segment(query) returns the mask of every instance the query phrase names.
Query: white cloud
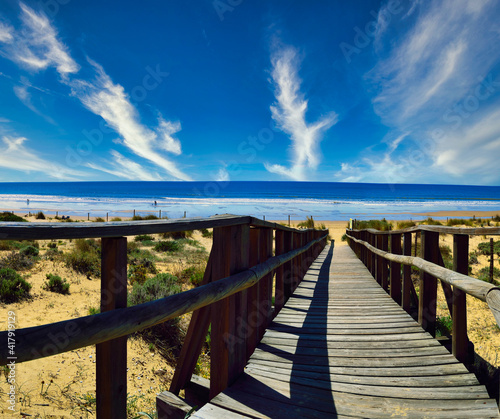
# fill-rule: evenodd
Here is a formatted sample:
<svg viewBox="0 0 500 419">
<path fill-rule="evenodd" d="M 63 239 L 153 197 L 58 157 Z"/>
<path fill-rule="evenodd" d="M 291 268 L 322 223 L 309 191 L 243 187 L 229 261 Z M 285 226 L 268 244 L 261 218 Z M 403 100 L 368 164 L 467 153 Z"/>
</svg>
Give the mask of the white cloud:
<svg viewBox="0 0 500 419">
<path fill-rule="evenodd" d="M 230 177 L 229 173 L 226 168 L 227 167 L 221 167 L 215 175 L 214 178 L 215 181 L 222 182 L 226 182 L 230 181 Z"/>
<path fill-rule="evenodd" d="M 292 143 L 292 164 L 290 168 L 275 164 L 266 164 L 265 166 L 268 171 L 297 180 L 306 180 L 308 169 L 316 169 L 319 163 L 319 143 L 324 132 L 337 122 L 338 116 L 333 112 L 314 123 L 308 124 L 305 116 L 309 103 L 304 99 L 300 89 L 301 80 L 298 75 L 298 63 L 297 51 L 293 48 L 289 47 L 277 50 L 271 58 L 273 67 L 272 74 L 275 90 L 275 95 L 277 102 L 270 107 L 273 119 L 276 121 L 277 127 L 290 136 Z"/>
<path fill-rule="evenodd" d="M 96 71 L 96 79 L 91 83 L 81 80 L 74 80 L 70 83 L 73 95 L 79 98 L 83 105 L 92 112 L 102 117 L 110 127 L 120 134 L 123 140 L 123 144 L 137 155 L 152 162 L 177 179 L 184 180 L 191 180 L 190 176 L 178 169 L 175 163 L 160 154 L 156 149 L 167 150 L 175 154 L 180 154 L 180 143 L 170 136 L 180 129 L 180 124 L 168 122 L 160 118 L 158 132 L 153 131 L 140 123 L 137 110 L 131 103 L 122 86 L 114 83 L 99 64 L 89 60 Z"/>
<path fill-rule="evenodd" d="M 125 157 L 115 150 L 112 150 L 111 153 L 115 161 L 111 162 L 112 168 L 107 168 L 94 163 L 87 163 L 86 166 L 90 168 L 114 175 L 115 176 L 132 180 L 153 181 L 163 180 L 159 174 L 155 173 L 150 173 L 137 163 Z"/>
<path fill-rule="evenodd" d="M 26 4 L 19 3 L 22 10 L 21 17 L 23 24 L 22 30 L 7 32 L 5 25 L 3 31 L 0 27 L 0 39 L 5 39 L 9 42 L 5 47 L 3 53 L 6 57 L 32 70 L 41 70 L 51 67 L 55 67 L 59 73 L 64 77 L 69 73 L 78 73 L 79 67 L 69 54 L 67 48 L 63 43 L 59 41 L 57 32 L 45 14 L 36 12 Z"/>
<path fill-rule="evenodd" d="M 0 144 L 0 167 L 11 169 L 28 173 L 35 172 L 41 172 L 55 179 L 68 181 L 73 180 L 78 180 L 78 177 L 85 176 L 82 172 L 71 169 L 38 156 L 34 151 L 28 148 L 25 144 L 28 140 L 24 137 L 16 137 L 2 136 L 3 147 Z"/>
<path fill-rule="evenodd" d="M 7 43 L 8 43 L 12 42 L 13 38 L 12 31 L 13 33 L 13 29 L 11 26 L 4 23 L 0 21 L 0 42 Z"/>
<path fill-rule="evenodd" d="M 182 151 L 181 150 L 181 144 L 179 140 L 172 137 L 172 135 L 180 131 L 181 130 L 181 126 L 180 122 L 173 122 L 164 120 L 160 115 L 159 120 L 159 124 L 157 130 L 159 137 L 159 148 L 176 155 L 180 155 Z"/>
<path fill-rule="evenodd" d="M 405 149 L 393 154 L 390 150 L 376 155 L 372 153 L 346 166 L 338 174 L 339 178 L 359 177 L 364 180 L 377 177 L 379 182 L 391 177 L 397 182 L 398 173 L 402 174 L 402 181 L 425 182 L 497 183 L 500 179 L 500 173 L 495 168 L 500 150 L 497 126 L 493 114 L 500 104 L 496 65 L 500 60 L 500 50 L 496 47 L 500 41 L 500 31 L 495 31 L 499 9 L 498 3 L 490 0 L 473 2 L 466 0 L 444 0 L 439 2 L 414 2 L 409 12 L 400 19 L 396 16 L 390 22 L 401 35 L 396 39 L 380 39 L 385 43 L 375 50 L 382 57 L 365 78 L 371 85 L 368 90 L 375 91 L 372 101 L 374 109 L 384 123 L 390 128 L 389 137 L 395 137 L 403 131 L 412 141 L 407 143 Z M 424 149 L 423 143 L 431 146 Z"/>
</svg>

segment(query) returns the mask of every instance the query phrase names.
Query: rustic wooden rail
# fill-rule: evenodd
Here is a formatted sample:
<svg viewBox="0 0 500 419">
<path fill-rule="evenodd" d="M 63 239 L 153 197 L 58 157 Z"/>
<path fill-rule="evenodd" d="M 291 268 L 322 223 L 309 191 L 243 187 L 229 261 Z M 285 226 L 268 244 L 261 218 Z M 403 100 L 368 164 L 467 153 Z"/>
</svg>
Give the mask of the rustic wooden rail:
<svg viewBox="0 0 500 419">
<path fill-rule="evenodd" d="M 288 299 L 312 262 L 325 246 L 328 234 L 327 230 L 299 230 L 245 216 L 224 215 L 205 218 L 105 223 L 0 223 L 0 240 L 13 239 L 64 239 L 102 237 L 101 313 L 60 322 L 16 330 L 16 363 L 45 357 L 96 344 L 96 393 L 98 418 L 126 418 L 127 379 L 126 374 L 126 339 L 127 335 L 186 313 L 194 311 L 174 377 L 171 390 L 177 393 L 189 382 L 201 350 L 209 325 L 212 324 L 211 339 L 211 395 L 215 396 L 223 390 L 240 374 L 267 326 Z M 124 236 L 193 230 L 203 228 L 214 228 L 213 244 L 202 286 L 170 297 L 127 308 L 127 240 Z M 6 346 L 0 348 L 0 365 L 7 365 L 9 356 Z M 0 340 L 7 340 L 7 331 L 0 333 Z"/>
<path fill-rule="evenodd" d="M 386 291 L 409 313 L 412 300 L 418 307 L 418 320 L 424 329 L 435 336 L 436 325 L 437 279 L 441 282 L 452 320 L 452 352 L 460 362 L 466 362 L 469 344 L 467 335 L 466 296 L 468 294 L 487 303 L 498 325 L 500 325 L 500 288 L 480 280 L 468 276 L 469 244 L 469 236 L 478 234 L 485 235 L 500 235 L 500 228 L 467 228 L 432 226 L 423 225 L 401 230 L 381 231 L 371 229 L 346 231 L 350 246 Z M 445 268 L 439 246 L 439 233 L 446 234 L 453 234 L 453 271 Z M 421 257 L 411 256 L 412 240 L 412 233 L 419 233 L 421 237 Z M 420 269 L 420 286 L 418 299 L 411 278 L 411 265 Z M 387 249 L 390 240 L 390 253 Z"/>
</svg>

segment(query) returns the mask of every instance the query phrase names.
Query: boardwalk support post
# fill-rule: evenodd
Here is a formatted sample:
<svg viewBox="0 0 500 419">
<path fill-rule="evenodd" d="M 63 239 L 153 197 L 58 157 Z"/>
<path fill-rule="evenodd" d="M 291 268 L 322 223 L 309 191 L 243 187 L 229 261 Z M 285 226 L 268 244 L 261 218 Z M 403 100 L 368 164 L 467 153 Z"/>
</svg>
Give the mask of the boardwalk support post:
<svg viewBox="0 0 500 419">
<path fill-rule="evenodd" d="M 400 305 L 402 304 L 401 293 L 401 264 L 393 262 L 390 262 L 390 294 L 393 299 Z M 391 244 L 391 253 L 396 254 L 401 254 L 401 234 L 390 234 Z"/>
<path fill-rule="evenodd" d="M 127 391 L 127 336 L 122 336 L 96 345 L 96 395 L 97 399 L 96 408 L 97 418 L 118 419 L 126 417 Z M 124 236 L 116 238 L 103 238 L 101 244 L 102 248 L 101 283 L 101 312 L 127 307 L 127 240 Z"/>
<path fill-rule="evenodd" d="M 452 354 L 461 362 L 465 362 L 467 357 L 468 340 L 467 333 L 467 320 L 466 297 L 466 293 L 455 287 L 453 287 L 452 326 Z M 469 235 L 455 234 L 453 237 L 453 270 L 462 274 L 468 275 L 468 263 Z"/>
<path fill-rule="evenodd" d="M 435 277 L 425 272 L 420 272 L 420 292 L 418 318 L 419 323 L 422 325 L 423 329 L 435 337 L 436 327 L 436 314 L 437 292 L 437 281 Z M 439 233 L 428 231 L 421 231 L 421 257 L 425 260 L 437 264 L 439 260 Z"/>
</svg>

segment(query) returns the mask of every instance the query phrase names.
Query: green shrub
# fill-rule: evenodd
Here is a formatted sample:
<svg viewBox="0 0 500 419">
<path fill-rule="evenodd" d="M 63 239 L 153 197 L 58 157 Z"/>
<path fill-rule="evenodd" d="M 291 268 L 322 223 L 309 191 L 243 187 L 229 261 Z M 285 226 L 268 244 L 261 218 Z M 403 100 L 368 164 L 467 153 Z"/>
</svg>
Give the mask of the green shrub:
<svg viewBox="0 0 500 419">
<path fill-rule="evenodd" d="M 179 317 L 159 324 L 137 333 L 147 342 L 154 345 L 160 354 L 170 362 L 175 364 L 181 349 L 185 332 L 182 328 Z M 178 278 L 169 274 L 159 274 L 154 277 L 146 280 L 144 284 L 135 283 L 129 294 L 128 305 L 131 306 L 144 303 L 172 295 L 181 292 L 181 288 L 178 282 Z"/>
<path fill-rule="evenodd" d="M 105 222 L 104 218 L 100 217 L 96 217 L 94 221 L 95 222 Z"/>
<path fill-rule="evenodd" d="M 347 241 L 348 239 L 347 234 L 343 234 L 341 238 L 341 241 Z"/>
<path fill-rule="evenodd" d="M 209 231 L 208 229 L 204 228 L 199 230 L 204 238 L 213 238 L 213 231 Z"/>
<path fill-rule="evenodd" d="M 23 218 L 9 212 L 3 212 L 1 213 L 0 214 L 0 222 L 27 222 L 27 220 Z"/>
<path fill-rule="evenodd" d="M 146 235 L 139 235 L 134 237 L 134 241 L 136 242 L 153 241 L 155 240 L 153 236 L 145 234 Z"/>
<path fill-rule="evenodd" d="M 57 243 L 53 242 L 49 242 L 48 244 L 48 248 L 53 249 L 57 249 Z"/>
<path fill-rule="evenodd" d="M 306 220 L 297 224 L 298 227 L 307 228 L 309 229 L 310 228 L 314 229 L 315 226 L 313 217 L 311 216 L 306 216 Z"/>
<path fill-rule="evenodd" d="M 159 217 L 155 215 L 151 214 L 150 215 L 144 216 L 145 217 L 138 215 L 134 215 L 132 218 L 133 221 L 146 220 L 155 220 L 159 219 Z"/>
<path fill-rule="evenodd" d="M 451 316 L 447 315 L 449 316 L 438 316 L 436 319 L 436 337 L 444 336 L 448 336 L 451 334 L 452 326 L 452 320 Z"/>
<path fill-rule="evenodd" d="M 110 220 L 110 221 L 114 222 L 118 222 L 123 220 L 119 217 L 115 217 Z"/>
<path fill-rule="evenodd" d="M 26 256 L 37 257 L 39 254 L 39 249 L 33 246 L 29 245 L 28 246 L 21 248 L 19 252 L 21 252 L 19 253 Z"/>
<path fill-rule="evenodd" d="M 173 252 L 178 251 L 180 250 L 182 246 L 181 245 L 178 241 L 174 240 L 172 241 L 161 241 L 156 244 L 154 248 L 155 251 L 160 252 Z"/>
<path fill-rule="evenodd" d="M 359 220 L 358 219 L 356 228 L 360 230 L 369 228 L 378 230 L 383 231 L 388 231 L 392 230 L 392 224 L 388 222 L 384 217 L 382 220 L 369 220 L 365 221 L 361 220 Z"/>
<path fill-rule="evenodd" d="M 45 252 L 44 257 L 46 259 L 52 261 L 59 259 L 63 254 L 63 252 L 58 250 L 57 248 L 50 248 Z"/>
<path fill-rule="evenodd" d="M 15 247 L 12 240 L 0 240 L 0 251 L 5 251 L 14 249 Z"/>
<path fill-rule="evenodd" d="M 0 271 L 0 301 L 7 303 L 13 303 L 30 297 L 29 293 L 31 288 L 31 284 L 30 284 L 18 274 L 15 270 L 8 268 L 2 268 Z"/>
<path fill-rule="evenodd" d="M 134 263 L 129 266 L 128 271 L 128 275 L 129 281 L 132 285 L 137 282 L 140 284 L 144 284 L 147 279 L 147 275 L 150 274 L 154 275 L 158 273 L 155 265 L 151 260 L 143 259 L 138 261 L 134 261 Z"/>
<path fill-rule="evenodd" d="M 478 258 L 478 256 L 476 252 L 474 251 L 469 253 L 469 265 L 474 265 L 479 263 Z"/>
<path fill-rule="evenodd" d="M 190 282 L 195 286 L 196 286 L 200 285 L 203 279 L 204 275 L 204 268 L 201 266 L 191 266 L 181 271 L 178 276 L 180 281 L 185 282 L 189 281 Z"/>
<path fill-rule="evenodd" d="M 40 211 L 35 215 L 35 219 L 46 219 L 46 217 L 42 211 Z"/>
<path fill-rule="evenodd" d="M 490 269 L 489 267 L 485 267 L 481 269 L 480 269 L 478 273 L 478 279 L 482 280 L 486 282 L 490 282 Z M 493 269 L 493 279 L 496 280 L 500 279 L 500 269 L 499 269 L 495 267 Z"/>
<path fill-rule="evenodd" d="M 480 254 L 489 256 L 490 254 L 490 242 L 488 241 L 486 242 L 482 242 L 478 244 L 478 250 Z M 500 256 L 500 240 L 496 240 L 498 241 L 494 241 L 494 243 L 493 252 Z"/>
<path fill-rule="evenodd" d="M 70 283 L 67 283 L 66 279 L 61 279 L 61 277 L 57 275 L 50 274 L 46 274 L 47 281 L 44 288 L 49 291 L 62 294 L 69 294 Z"/>
<path fill-rule="evenodd" d="M 161 233 L 160 235 L 161 237 L 166 239 L 170 238 L 175 240 L 192 238 L 193 232 L 194 231 L 187 231 L 173 232 Z"/>
<path fill-rule="evenodd" d="M 64 255 L 64 258 L 67 266 L 78 272 L 89 276 L 91 275 L 100 277 L 101 260 L 101 250 L 99 241 L 92 239 L 77 239 L 74 243 L 74 249 L 70 252 Z"/>
<path fill-rule="evenodd" d="M 421 222 L 420 223 L 420 224 L 429 225 L 442 225 L 442 223 L 441 222 L 430 217 L 427 218 L 427 219 Z"/>
<path fill-rule="evenodd" d="M 471 220 L 467 219 L 461 219 L 451 218 L 450 220 L 449 218 L 446 224 L 448 226 L 450 226 L 463 225 L 472 227 L 473 226 L 473 222 Z"/>
<path fill-rule="evenodd" d="M 12 252 L 0 260 L 0 268 L 8 268 L 12 269 L 16 271 L 22 271 L 31 269 L 37 261 L 37 258 L 32 256 L 16 252 Z"/>
<path fill-rule="evenodd" d="M 404 229 L 416 226 L 416 223 L 412 221 L 402 221 L 397 223 L 397 229 Z"/>
<path fill-rule="evenodd" d="M 100 312 L 100 307 L 89 307 L 88 312 L 89 315 L 93 315 L 101 313 Z"/>
<path fill-rule="evenodd" d="M 132 306 L 163 298 L 181 292 L 182 290 L 177 277 L 166 273 L 161 273 L 147 280 L 143 284 L 135 283 L 128 297 L 128 305 Z"/>
</svg>

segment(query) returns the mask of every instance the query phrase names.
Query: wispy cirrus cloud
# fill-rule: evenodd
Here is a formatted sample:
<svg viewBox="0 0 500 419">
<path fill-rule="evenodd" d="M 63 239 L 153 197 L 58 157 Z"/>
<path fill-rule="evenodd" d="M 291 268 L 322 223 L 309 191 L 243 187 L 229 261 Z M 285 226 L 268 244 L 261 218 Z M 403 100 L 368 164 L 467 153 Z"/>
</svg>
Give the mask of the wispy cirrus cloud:
<svg viewBox="0 0 500 419">
<path fill-rule="evenodd" d="M 267 171 L 297 180 L 306 180 L 309 171 L 317 168 L 320 158 L 319 144 L 322 138 L 323 133 L 337 122 L 338 116 L 333 112 L 314 123 L 307 123 L 306 118 L 308 103 L 300 89 L 301 81 L 298 75 L 299 61 L 297 50 L 291 47 L 285 47 L 277 50 L 272 56 L 272 79 L 274 84 L 276 101 L 270 108 L 277 127 L 290 136 L 291 141 L 292 163 L 291 168 L 276 164 L 265 164 Z"/>
<path fill-rule="evenodd" d="M 43 12 L 39 12 L 20 2 L 22 27 L 17 30 L 6 23 L 0 23 L 0 42 L 4 42 L 0 53 L 24 68 L 38 71 L 53 67 L 61 76 L 61 84 L 70 87 L 73 95 L 79 99 L 85 108 L 104 119 L 121 137 L 118 142 L 139 157 L 148 160 L 160 168 L 160 172 L 167 173 L 175 179 L 188 180 L 192 178 L 181 171 L 174 162 L 164 156 L 164 152 L 179 156 L 182 152 L 181 143 L 174 135 L 181 130 L 181 122 L 165 120 L 159 113 L 157 126 L 149 127 L 141 123 L 139 114 L 121 85 L 113 82 L 100 65 L 90 59 L 87 59 L 95 74 L 94 80 L 86 80 L 74 75 L 80 71 L 80 65 L 72 58 L 68 48 L 59 38 L 57 30 Z M 108 168 L 94 163 L 86 166 L 122 177 L 129 178 L 134 175 L 144 180 L 157 180 L 163 177 L 158 174 L 151 174 L 138 163 L 126 158 L 116 150 L 112 150 L 112 160 Z M 31 84 L 26 80 L 14 87 L 15 94 L 28 108 L 40 115 L 46 117 L 34 106 L 30 92 Z"/>
<path fill-rule="evenodd" d="M 105 172 L 115 176 L 131 180 L 154 181 L 164 180 L 158 173 L 152 173 L 143 168 L 142 166 L 132 160 L 125 157 L 114 149 L 111 153 L 113 157 L 113 161 L 111 163 L 111 168 L 94 163 L 87 163 L 86 166 L 92 169 Z"/>
<path fill-rule="evenodd" d="M 65 181 L 78 180 L 86 174 L 84 173 L 64 166 L 41 157 L 33 150 L 28 147 L 25 143 L 29 141 L 24 137 L 3 136 L 1 140 L 0 149 L 0 167 L 6 168 L 27 173 L 36 172 L 43 173 L 58 180 L 67 180 Z"/>
<path fill-rule="evenodd" d="M 66 46 L 58 40 L 58 34 L 56 30 L 52 25 L 46 15 L 41 12 L 37 13 L 35 10 L 20 2 L 22 27 L 19 31 L 14 31 L 11 27 L 6 25 L 0 26 L 0 41 L 5 44 L 2 50 L 4 56 L 24 67 L 36 71 L 45 69 L 49 67 L 55 67 L 59 74 L 64 77 L 70 73 L 77 73 L 79 69 L 78 65 L 71 57 Z"/>
<path fill-rule="evenodd" d="M 22 103 L 28 108 L 35 113 L 41 116 L 48 122 L 55 125 L 55 121 L 47 115 L 46 115 L 41 111 L 33 104 L 31 92 L 29 90 L 32 86 L 26 78 L 22 77 L 21 82 L 22 84 L 14 86 L 13 89 L 15 94 Z"/>
<path fill-rule="evenodd" d="M 374 92 L 372 97 L 373 109 L 390 129 L 389 136 L 394 137 L 406 132 L 409 140 L 404 147 L 392 152 L 388 149 L 374 157 L 368 152 L 356 162 L 347 163 L 338 175 L 350 179 L 353 175 L 348 168 L 356 167 L 360 178 L 381 182 L 392 176 L 397 181 L 396 173 L 401 173 L 401 182 L 431 181 L 436 178 L 453 183 L 484 183 L 485 179 L 500 181 L 500 174 L 491 175 L 491 167 L 495 164 L 500 151 L 495 124 L 489 117 L 492 111 L 500 105 L 498 71 L 494 68 L 500 59 L 500 50 L 496 47 L 500 41 L 500 31 L 491 29 L 499 26 L 496 19 L 500 6 L 492 0 L 472 2 L 465 0 L 444 0 L 440 2 L 415 2 L 404 16 L 393 16 L 391 23 L 401 35 L 395 40 L 382 32 L 376 49 L 379 58 L 365 78 L 369 85 L 369 91 Z M 495 134 L 479 139 L 479 121 L 483 121 Z M 470 159 L 477 152 L 482 153 L 483 158 Z M 419 156 L 412 160 L 407 156 Z"/>
<path fill-rule="evenodd" d="M 180 142 L 171 136 L 180 129 L 180 123 L 167 122 L 160 115 L 158 128 L 154 131 L 140 123 L 139 115 L 122 86 L 114 83 L 99 64 L 89 59 L 96 73 L 95 81 L 89 82 L 82 80 L 73 80 L 70 84 L 73 95 L 79 99 L 86 108 L 95 114 L 101 116 L 111 128 L 121 135 L 122 144 L 131 150 L 136 155 L 152 162 L 177 179 L 184 180 L 191 180 L 191 177 L 181 171 L 174 162 L 161 155 L 158 150 L 169 151 L 175 154 L 181 154 Z"/>
</svg>

